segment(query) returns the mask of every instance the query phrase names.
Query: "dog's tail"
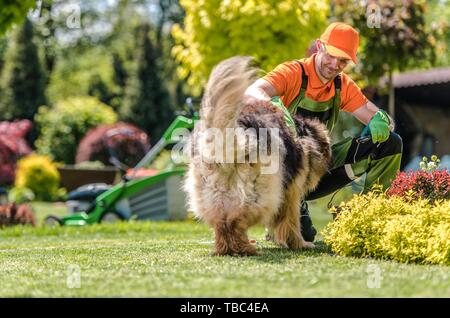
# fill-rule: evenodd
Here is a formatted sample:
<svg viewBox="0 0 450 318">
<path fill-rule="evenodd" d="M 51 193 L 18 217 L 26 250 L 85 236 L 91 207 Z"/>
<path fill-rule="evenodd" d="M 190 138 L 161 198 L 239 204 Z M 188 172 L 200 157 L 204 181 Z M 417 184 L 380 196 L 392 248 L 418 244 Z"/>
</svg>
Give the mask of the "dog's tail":
<svg viewBox="0 0 450 318">
<path fill-rule="evenodd" d="M 218 64 L 213 70 L 205 89 L 205 93 L 202 100 L 201 111 L 201 116 L 208 128 L 215 128 L 222 129 L 235 127 L 236 123 L 242 104 L 242 98 L 245 91 L 250 84 L 254 81 L 259 70 L 251 64 L 253 61 L 251 57 L 243 56 L 237 56 L 225 60 Z"/>
</svg>

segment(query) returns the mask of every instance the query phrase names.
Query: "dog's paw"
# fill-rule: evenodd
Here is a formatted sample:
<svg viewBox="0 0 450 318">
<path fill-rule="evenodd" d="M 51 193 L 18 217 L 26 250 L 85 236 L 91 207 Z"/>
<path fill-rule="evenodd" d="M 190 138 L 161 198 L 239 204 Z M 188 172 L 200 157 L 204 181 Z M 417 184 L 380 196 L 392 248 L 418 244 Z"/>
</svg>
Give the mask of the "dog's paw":
<svg viewBox="0 0 450 318">
<path fill-rule="evenodd" d="M 251 256 L 255 256 L 259 255 L 259 253 L 256 248 L 255 246 L 248 244 L 248 246 L 243 247 L 237 250 L 230 250 L 232 249 L 224 250 L 215 250 L 212 254 L 212 256 L 229 256 L 240 257 Z"/>
<path fill-rule="evenodd" d="M 258 253 L 256 247 L 252 245 L 248 245 L 248 246 L 244 248 L 241 250 L 237 251 L 235 256 L 253 256 L 258 255 Z"/>
<path fill-rule="evenodd" d="M 302 248 L 305 249 L 314 249 L 315 247 L 315 245 L 311 242 L 304 241 L 303 244 Z"/>
<path fill-rule="evenodd" d="M 289 242 L 288 247 L 288 248 L 296 250 L 307 249 L 311 249 L 315 248 L 315 245 L 311 242 L 306 241 L 298 239 L 299 240 L 293 240 Z"/>
</svg>

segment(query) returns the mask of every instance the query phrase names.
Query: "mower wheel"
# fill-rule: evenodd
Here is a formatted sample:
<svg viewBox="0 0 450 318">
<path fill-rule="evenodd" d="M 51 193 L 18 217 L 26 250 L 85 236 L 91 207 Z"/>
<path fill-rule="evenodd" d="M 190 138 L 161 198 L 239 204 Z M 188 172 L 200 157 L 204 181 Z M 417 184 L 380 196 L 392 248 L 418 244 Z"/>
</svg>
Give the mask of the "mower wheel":
<svg viewBox="0 0 450 318">
<path fill-rule="evenodd" d="M 44 225 L 50 227 L 54 227 L 61 226 L 63 225 L 62 221 L 59 217 L 51 215 L 47 217 L 46 217 L 44 221 Z"/>
<path fill-rule="evenodd" d="M 104 213 L 101 218 L 100 223 L 115 223 L 124 219 L 120 214 L 114 211 L 108 211 Z"/>
</svg>

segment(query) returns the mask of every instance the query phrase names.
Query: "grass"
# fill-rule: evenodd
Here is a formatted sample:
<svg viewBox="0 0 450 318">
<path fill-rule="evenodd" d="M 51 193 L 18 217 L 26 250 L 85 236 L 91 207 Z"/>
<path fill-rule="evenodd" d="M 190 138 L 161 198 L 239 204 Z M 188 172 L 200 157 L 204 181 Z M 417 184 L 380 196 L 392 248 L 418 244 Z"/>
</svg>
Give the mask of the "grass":
<svg viewBox="0 0 450 318">
<path fill-rule="evenodd" d="M 209 256 L 213 246 L 213 233 L 201 223 L 188 222 L 130 222 L 115 224 L 102 224 L 77 228 L 12 227 L 0 230 L 0 297 L 235 297 L 448 297 L 450 293 L 450 267 L 415 265 L 369 259 L 358 259 L 335 256 L 319 241 L 314 251 L 288 251 L 264 241 L 264 230 L 258 227 L 251 230 L 250 237 L 256 239 L 260 245 L 261 256 L 247 258 L 217 257 Z M 64 207 L 40 203 L 32 203 L 40 220 L 48 213 L 65 214 Z M 311 205 L 315 225 L 320 229 L 332 218 L 317 203 Z M 380 276 L 378 289 L 376 282 L 377 270 Z"/>
<path fill-rule="evenodd" d="M 43 202 L 33 202 L 29 205 L 31 205 L 35 213 L 36 220 L 38 224 L 42 224 L 42 223 L 48 215 L 54 215 L 56 216 L 61 217 L 68 214 L 68 210 L 64 203 L 65 202 L 58 202 L 50 204 L 51 203 Z"/>
</svg>

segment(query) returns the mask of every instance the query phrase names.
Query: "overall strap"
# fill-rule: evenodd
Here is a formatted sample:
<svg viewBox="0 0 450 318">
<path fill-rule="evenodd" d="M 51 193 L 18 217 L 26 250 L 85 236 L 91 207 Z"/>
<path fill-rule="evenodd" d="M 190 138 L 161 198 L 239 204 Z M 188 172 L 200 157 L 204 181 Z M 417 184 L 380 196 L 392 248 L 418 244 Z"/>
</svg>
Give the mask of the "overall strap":
<svg viewBox="0 0 450 318">
<path fill-rule="evenodd" d="M 292 104 L 292 107 L 290 107 L 290 111 L 292 114 L 296 114 L 301 101 L 304 97 L 307 88 L 308 82 L 308 77 L 305 72 L 304 66 L 303 65 L 300 61 L 296 60 L 296 61 L 300 66 L 302 70 L 302 81 L 300 89 L 298 94 L 291 104 Z"/>
<path fill-rule="evenodd" d="M 333 99 L 333 107 L 332 114 L 330 119 L 327 123 L 327 127 L 330 132 L 331 132 L 338 120 L 340 109 L 340 102 L 341 82 L 341 76 L 339 73 L 334 79 L 335 93 Z"/>
<path fill-rule="evenodd" d="M 340 91 L 341 87 L 341 76 L 339 73 L 334 79 L 335 89 L 337 90 L 339 89 Z"/>
<path fill-rule="evenodd" d="M 300 64 L 302 71 L 302 83 L 301 88 L 305 90 L 307 89 L 308 80 L 308 76 L 306 75 L 305 70 L 303 64 L 299 61 L 295 61 Z"/>
</svg>

